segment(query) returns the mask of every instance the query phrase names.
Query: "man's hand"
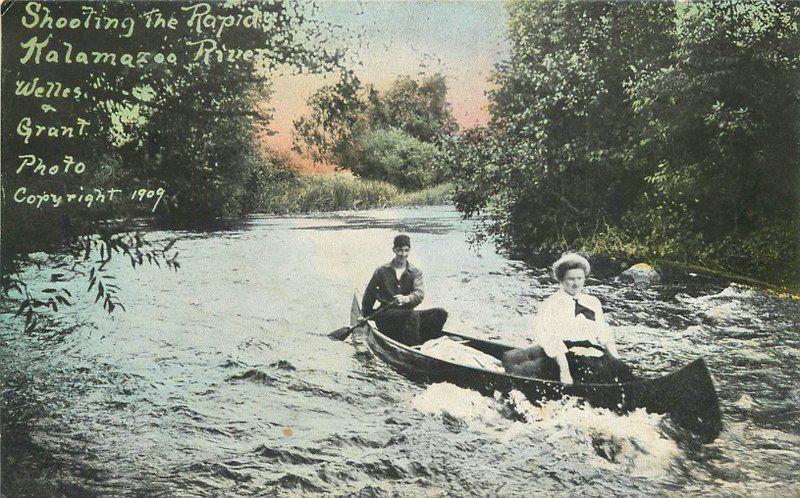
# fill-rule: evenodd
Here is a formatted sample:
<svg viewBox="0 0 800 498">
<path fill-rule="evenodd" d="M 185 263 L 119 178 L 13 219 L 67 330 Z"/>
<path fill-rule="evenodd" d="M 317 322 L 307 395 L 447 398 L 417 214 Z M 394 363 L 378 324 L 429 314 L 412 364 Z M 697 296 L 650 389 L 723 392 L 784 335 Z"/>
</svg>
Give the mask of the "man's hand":
<svg viewBox="0 0 800 498">
<path fill-rule="evenodd" d="M 404 295 L 400 294 L 398 294 L 394 296 L 394 300 L 398 305 L 402 305 L 407 303 L 411 301 L 410 300 L 409 296 Z"/>
</svg>

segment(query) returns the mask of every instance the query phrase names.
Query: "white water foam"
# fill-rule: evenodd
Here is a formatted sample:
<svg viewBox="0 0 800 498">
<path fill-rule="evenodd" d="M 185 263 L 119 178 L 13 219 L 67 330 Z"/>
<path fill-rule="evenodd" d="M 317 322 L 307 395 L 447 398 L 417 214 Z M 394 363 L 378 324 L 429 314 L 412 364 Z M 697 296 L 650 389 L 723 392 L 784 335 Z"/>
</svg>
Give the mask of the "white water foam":
<svg viewBox="0 0 800 498">
<path fill-rule="evenodd" d="M 421 413 L 436 415 L 446 414 L 463 421 L 470 427 L 485 428 L 493 427 L 503 420 L 497 404 L 493 399 L 486 397 L 475 391 L 461 388 L 449 383 L 438 383 L 429 386 L 412 400 L 412 407 Z"/>
<path fill-rule="evenodd" d="M 513 391 L 506 397 L 496 393 L 495 400 L 448 383 L 438 383 L 430 386 L 412 400 L 413 408 L 425 414 L 441 415 L 446 414 L 464 422 L 470 430 L 492 435 L 497 439 L 508 441 L 527 434 L 540 439 L 544 436 L 547 443 L 554 446 L 553 450 L 575 461 L 587 461 L 594 467 L 625 472 L 634 476 L 653 477 L 664 474 L 679 454 L 676 442 L 662 434 L 658 427 L 663 417 L 640 409 L 623 416 L 604 409 L 593 408 L 569 397 L 558 401 L 548 401 L 534 407 L 519 391 Z M 523 418 L 523 422 L 514 421 L 504 416 L 509 410 Z"/>
<path fill-rule="evenodd" d="M 684 305 L 693 307 L 705 316 L 715 321 L 723 321 L 736 320 L 746 315 L 752 320 L 760 322 L 754 315 L 752 306 L 747 302 L 759 296 L 756 290 L 731 285 L 720 292 L 712 295 L 693 297 L 683 294 L 675 295 L 676 300 Z"/>
<path fill-rule="evenodd" d="M 728 300 L 737 299 L 741 300 L 758 297 L 758 293 L 754 290 L 749 288 L 744 288 L 734 285 L 730 285 L 718 293 L 704 296 L 699 296 L 694 298 L 681 294 L 677 295 L 678 300 L 686 302 L 694 302 L 699 303 L 717 300 Z"/>
</svg>

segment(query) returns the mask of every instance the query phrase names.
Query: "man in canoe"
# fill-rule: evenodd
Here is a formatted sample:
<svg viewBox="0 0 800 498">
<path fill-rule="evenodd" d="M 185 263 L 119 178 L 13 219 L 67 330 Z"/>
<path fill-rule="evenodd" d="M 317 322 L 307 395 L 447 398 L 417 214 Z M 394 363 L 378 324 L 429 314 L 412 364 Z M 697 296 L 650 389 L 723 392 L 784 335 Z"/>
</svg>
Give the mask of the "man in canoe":
<svg viewBox="0 0 800 498">
<path fill-rule="evenodd" d="M 555 380 L 565 383 L 604 383 L 625 382 L 633 380 L 633 375 L 629 367 L 619 360 L 613 332 L 606 323 L 600 301 L 595 297 L 582 293 L 586 277 L 590 272 L 589 262 L 582 256 L 575 254 L 566 254 L 552 265 L 553 274 L 560 283 L 560 289 L 543 301 L 533 321 L 533 330 L 536 346 L 513 350 L 504 354 L 503 361 L 506 372 L 524 376 Z"/>
<path fill-rule="evenodd" d="M 388 263 L 377 268 L 367 286 L 362 301 L 362 315 L 367 316 L 373 313 L 376 301 L 384 309 L 375 315 L 374 319 L 380 331 L 392 338 L 407 345 L 417 345 L 442 335 L 442 329 L 447 319 L 447 312 L 439 307 L 426 310 L 414 310 L 424 299 L 423 275 L 419 269 L 408 262 L 411 244 L 409 235 L 402 234 L 395 237 L 393 246 L 394 258 Z"/>
</svg>

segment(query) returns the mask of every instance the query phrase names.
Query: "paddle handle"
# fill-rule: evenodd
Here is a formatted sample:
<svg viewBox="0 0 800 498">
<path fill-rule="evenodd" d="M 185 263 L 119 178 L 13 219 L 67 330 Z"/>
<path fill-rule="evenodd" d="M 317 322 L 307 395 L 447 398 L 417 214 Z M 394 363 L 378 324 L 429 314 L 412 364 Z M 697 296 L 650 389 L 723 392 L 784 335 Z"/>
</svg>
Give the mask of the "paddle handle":
<svg viewBox="0 0 800 498">
<path fill-rule="evenodd" d="M 380 307 L 368 316 L 364 317 L 357 322 L 356 326 L 364 324 L 386 310 L 394 307 L 396 303 L 392 302 L 387 305 Z"/>
<path fill-rule="evenodd" d="M 379 308 L 366 317 L 356 320 L 357 313 L 360 313 L 360 309 L 357 301 L 357 297 L 354 295 L 350 318 L 352 324 L 348 327 L 344 327 L 328 334 L 328 337 L 335 340 L 343 341 L 358 327 L 367 323 L 367 322 L 388 309 L 394 307 L 395 303 L 393 302 Z"/>
</svg>

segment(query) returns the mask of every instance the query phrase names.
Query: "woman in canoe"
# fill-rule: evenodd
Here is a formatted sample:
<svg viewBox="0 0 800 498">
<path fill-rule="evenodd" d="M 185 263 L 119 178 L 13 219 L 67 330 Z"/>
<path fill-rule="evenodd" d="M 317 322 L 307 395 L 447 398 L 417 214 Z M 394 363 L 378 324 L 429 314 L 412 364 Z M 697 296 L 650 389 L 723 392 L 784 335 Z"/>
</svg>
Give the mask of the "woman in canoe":
<svg viewBox="0 0 800 498">
<path fill-rule="evenodd" d="M 555 380 L 565 383 L 601 383 L 624 382 L 634 379 L 629 367 L 619 360 L 613 333 L 606 323 L 600 301 L 595 297 L 582 293 L 586 277 L 590 272 L 589 262 L 582 256 L 575 254 L 566 254 L 552 265 L 553 274 L 560 283 L 560 289 L 543 301 L 533 321 L 533 333 L 536 346 L 509 351 L 503 355 L 503 364 L 508 373 L 524 376 Z"/>
</svg>

